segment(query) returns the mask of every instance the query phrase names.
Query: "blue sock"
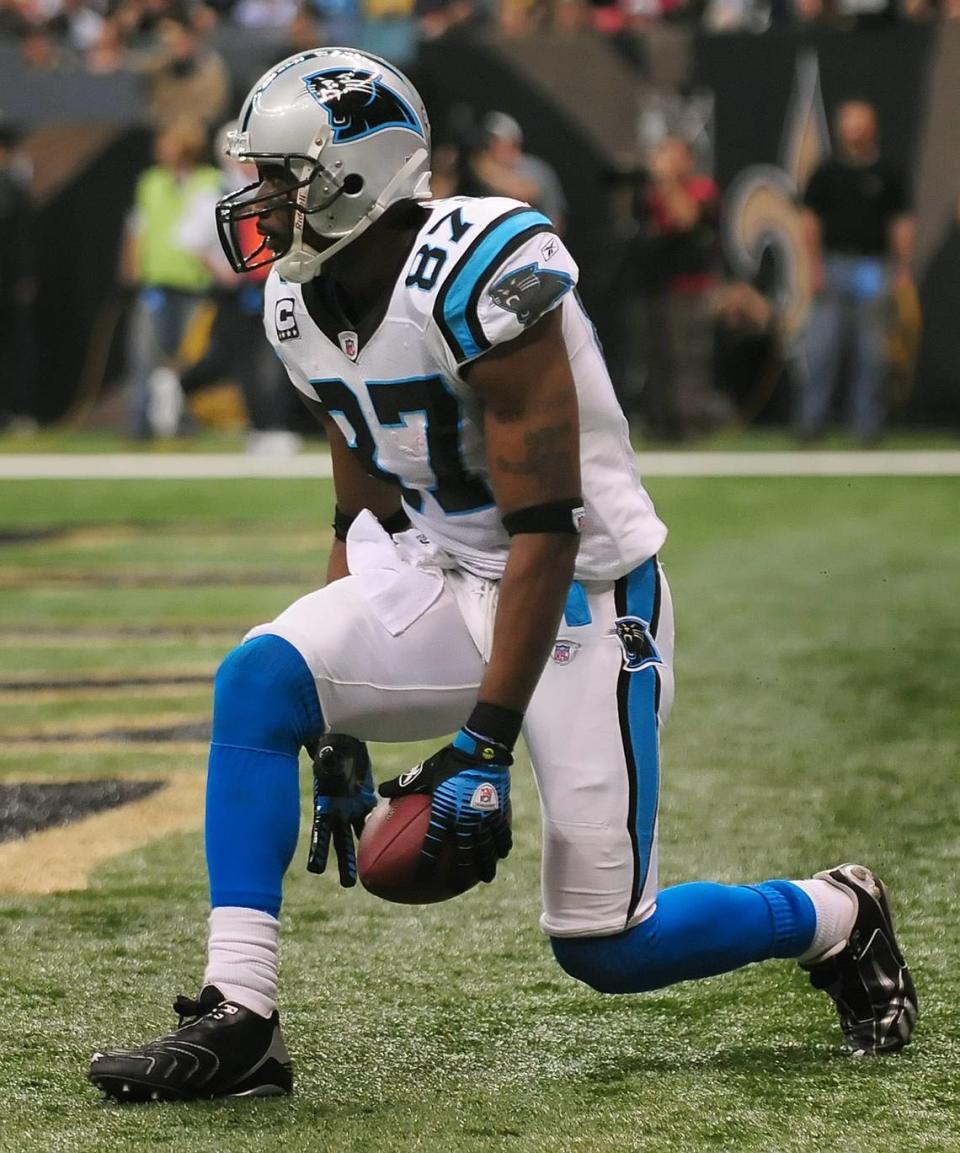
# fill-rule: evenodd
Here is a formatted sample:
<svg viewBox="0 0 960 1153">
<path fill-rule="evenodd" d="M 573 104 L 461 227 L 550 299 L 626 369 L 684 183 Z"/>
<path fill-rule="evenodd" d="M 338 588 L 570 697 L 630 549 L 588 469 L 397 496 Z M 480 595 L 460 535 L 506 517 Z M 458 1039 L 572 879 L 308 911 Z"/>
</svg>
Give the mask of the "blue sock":
<svg viewBox="0 0 960 1153">
<path fill-rule="evenodd" d="M 322 734 L 324 726 L 313 677 L 298 650 L 280 637 L 268 635 L 255 638 L 232 651 L 220 666 L 215 681 L 212 739 L 207 778 L 205 834 L 211 905 L 253 908 L 277 917 L 281 903 L 282 879 L 293 857 L 299 832 L 299 747 Z"/>
<path fill-rule="evenodd" d="M 804 891 L 785 880 L 773 880 L 749 887 L 700 882 L 669 887 L 658 894 L 656 911 L 647 920 L 616 936 L 550 939 L 557 961 L 570 975 L 605 993 L 624 993 L 648 991 L 682 981 L 719 974 L 768 957 L 798 957 L 812 941 L 816 920 L 814 905 Z"/>
</svg>

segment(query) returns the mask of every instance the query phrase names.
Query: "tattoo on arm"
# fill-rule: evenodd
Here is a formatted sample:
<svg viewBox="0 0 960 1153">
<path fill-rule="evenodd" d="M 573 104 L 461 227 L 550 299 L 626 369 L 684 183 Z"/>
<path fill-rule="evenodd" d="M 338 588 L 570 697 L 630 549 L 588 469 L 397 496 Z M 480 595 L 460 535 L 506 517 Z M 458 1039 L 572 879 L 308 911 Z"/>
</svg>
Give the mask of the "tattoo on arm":
<svg viewBox="0 0 960 1153">
<path fill-rule="evenodd" d="M 524 433 L 524 455 L 518 459 L 497 455 L 496 467 L 505 473 L 516 476 L 536 476 L 550 489 L 561 489 L 575 473 L 578 466 L 575 430 L 569 422 L 557 425 L 543 427 Z"/>
</svg>

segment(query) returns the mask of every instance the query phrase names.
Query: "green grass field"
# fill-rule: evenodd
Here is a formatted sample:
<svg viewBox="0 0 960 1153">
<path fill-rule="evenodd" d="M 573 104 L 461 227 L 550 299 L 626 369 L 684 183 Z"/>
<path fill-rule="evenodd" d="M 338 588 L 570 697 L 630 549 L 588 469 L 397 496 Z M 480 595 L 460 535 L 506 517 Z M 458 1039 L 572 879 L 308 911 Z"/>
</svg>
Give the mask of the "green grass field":
<svg viewBox="0 0 960 1153">
<path fill-rule="evenodd" d="M 303 844 L 290 874 L 285 909 L 282 1010 L 298 1084 L 292 1099 L 126 1108 L 104 1103 L 84 1078 L 89 1054 L 97 1045 L 139 1042 L 174 1023 L 169 1005 L 178 990 L 194 994 L 203 967 L 206 897 L 200 832 L 162 838 L 99 866 L 84 891 L 0 896 L 0 1151 L 247 1151 L 532 1153 L 714 1150 L 855 1153 L 960 1150 L 960 943 L 956 910 L 960 859 L 960 608 L 958 604 L 960 482 L 950 479 L 670 480 L 649 486 L 673 532 L 663 555 L 678 607 L 677 702 L 664 745 L 661 869 L 663 884 L 702 877 L 728 881 L 800 876 L 849 858 L 872 863 L 887 879 L 922 1003 L 916 1042 L 900 1057 L 859 1061 L 843 1057 L 833 1007 L 791 962 L 778 962 L 636 998 L 605 998 L 573 983 L 558 970 L 538 929 L 538 830 L 535 793 L 524 765 L 515 773 L 515 850 L 494 882 L 446 906 L 402 909 L 305 873 Z M 0 485 L 0 780 L 196 771 L 204 762 L 203 744 L 96 739 L 127 726 L 205 721 L 210 695 L 205 679 L 243 632 L 322 580 L 332 500 L 329 486 L 316 482 L 7 482 Z M 419 747 L 375 747 L 381 778 L 415 762 Z M 112 674 L 185 679 L 148 688 L 96 687 Z"/>
</svg>

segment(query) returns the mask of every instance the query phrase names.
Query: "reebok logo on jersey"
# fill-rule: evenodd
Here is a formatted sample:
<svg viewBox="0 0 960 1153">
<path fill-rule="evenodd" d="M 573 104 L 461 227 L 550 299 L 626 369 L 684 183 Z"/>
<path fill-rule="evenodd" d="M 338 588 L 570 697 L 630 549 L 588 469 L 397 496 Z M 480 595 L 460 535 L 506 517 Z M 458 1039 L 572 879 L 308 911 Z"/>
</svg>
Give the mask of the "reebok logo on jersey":
<svg viewBox="0 0 960 1153">
<path fill-rule="evenodd" d="M 282 342 L 290 339 L 299 338 L 300 334 L 295 315 L 295 302 L 291 296 L 277 299 L 275 306 L 275 327 L 278 340 Z"/>
<path fill-rule="evenodd" d="M 556 254 L 559 249 L 559 241 L 555 236 L 550 236 L 541 247 L 540 254 L 545 261 L 549 261 Z"/>
<path fill-rule="evenodd" d="M 626 616 L 616 619 L 615 630 L 624 652 L 623 668 L 627 671 L 634 672 L 663 663 L 650 629 L 649 622 L 635 616 Z"/>
<path fill-rule="evenodd" d="M 423 766 L 422 763 L 403 773 L 398 777 L 398 786 L 405 787 L 418 778 L 422 771 Z"/>
<path fill-rule="evenodd" d="M 489 782 L 482 782 L 473 792 L 470 802 L 470 807 L 485 812 L 494 812 L 500 809 L 499 798 L 495 787 Z"/>
</svg>

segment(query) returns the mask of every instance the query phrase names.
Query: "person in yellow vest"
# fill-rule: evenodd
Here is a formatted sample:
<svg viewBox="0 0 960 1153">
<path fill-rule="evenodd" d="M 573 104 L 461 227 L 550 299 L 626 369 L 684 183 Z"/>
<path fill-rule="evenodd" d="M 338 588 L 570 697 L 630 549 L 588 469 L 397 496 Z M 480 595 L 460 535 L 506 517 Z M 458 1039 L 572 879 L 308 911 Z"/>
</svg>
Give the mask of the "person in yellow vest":
<svg viewBox="0 0 960 1153">
<path fill-rule="evenodd" d="M 217 168 L 203 162 L 207 144 L 204 128 L 196 121 L 181 118 L 158 132 L 155 142 L 155 164 L 142 174 L 136 186 L 133 209 L 128 220 L 121 260 L 121 279 L 138 291 L 129 321 L 127 354 L 131 388 L 131 432 L 136 439 L 148 439 L 155 435 L 174 435 L 178 428 L 182 399 L 178 378 L 171 363 L 198 306 L 206 300 L 213 286 L 213 276 L 203 259 L 183 243 L 179 232 L 196 199 L 218 194 L 220 177 Z"/>
</svg>

